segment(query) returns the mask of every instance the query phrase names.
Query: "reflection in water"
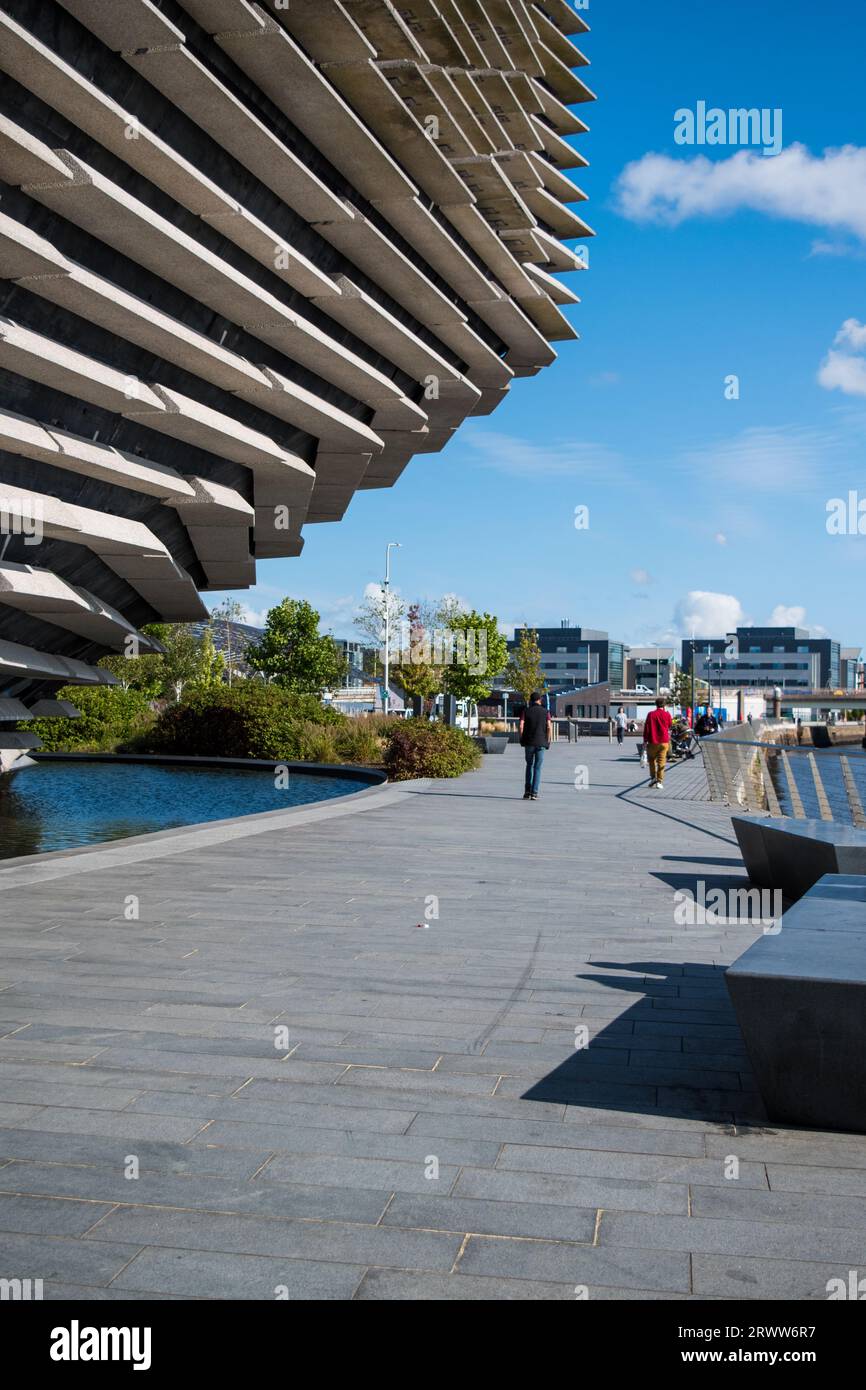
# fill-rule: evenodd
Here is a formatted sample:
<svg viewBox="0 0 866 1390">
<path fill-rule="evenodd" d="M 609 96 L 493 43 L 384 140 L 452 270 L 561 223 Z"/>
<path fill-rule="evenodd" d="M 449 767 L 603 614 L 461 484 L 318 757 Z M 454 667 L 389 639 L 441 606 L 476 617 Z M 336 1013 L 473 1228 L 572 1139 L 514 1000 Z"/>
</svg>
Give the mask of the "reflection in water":
<svg viewBox="0 0 866 1390">
<path fill-rule="evenodd" d="M 828 749 L 808 749 L 814 756 L 820 778 L 835 818 L 850 822 L 850 808 L 843 778 L 841 755 L 845 754 L 862 803 L 866 806 L 866 759 L 858 746 L 841 746 Z M 794 750 L 789 747 L 784 750 L 788 755 L 789 766 L 807 818 L 820 819 L 821 814 L 812 771 L 806 752 Z M 780 754 L 766 749 L 771 777 L 783 814 L 793 815 L 793 808 L 790 790 Z"/>
<path fill-rule="evenodd" d="M 302 805 L 362 790 L 365 784 L 352 779 L 291 772 L 287 787 L 278 789 L 271 771 L 174 767 L 117 763 L 40 761 L 0 777 L 0 859 L 104 842 L 174 827 Z"/>
</svg>

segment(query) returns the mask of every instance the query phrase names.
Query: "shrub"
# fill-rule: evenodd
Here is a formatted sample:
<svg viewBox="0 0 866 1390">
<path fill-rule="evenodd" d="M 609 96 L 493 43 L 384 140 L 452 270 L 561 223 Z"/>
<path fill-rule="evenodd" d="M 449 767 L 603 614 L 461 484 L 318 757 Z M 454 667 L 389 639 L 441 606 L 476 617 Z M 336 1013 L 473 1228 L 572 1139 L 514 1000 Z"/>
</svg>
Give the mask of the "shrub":
<svg viewBox="0 0 866 1390">
<path fill-rule="evenodd" d="M 384 764 L 391 780 L 405 780 L 424 777 L 455 777 L 480 765 L 481 753 L 474 741 L 458 728 L 414 719 L 399 723 L 388 735 Z"/>
<path fill-rule="evenodd" d="M 70 686 L 57 691 L 57 698 L 71 701 L 80 712 L 80 718 L 38 718 L 20 726 L 22 730 L 35 733 L 41 740 L 45 751 L 114 752 L 120 744 L 144 734 L 156 719 L 144 692 L 119 686 Z"/>
<path fill-rule="evenodd" d="M 337 730 L 335 736 L 336 748 L 338 756 L 337 761 L 357 763 L 368 765 L 381 765 L 383 760 L 384 741 L 377 729 L 365 720 L 359 719 L 350 722 L 344 727 Z"/>
<path fill-rule="evenodd" d="M 330 731 L 346 723 L 346 717 L 323 706 L 316 696 L 290 693 L 271 685 L 245 683 L 237 686 L 191 692 L 182 702 L 163 711 L 150 732 L 137 743 L 137 750 L 179 755 L 239 757 L 269 759 L 294 759 L 308 756 L 302 749 L 314 746 L 313 729 Z"/>
<path fill-rule="evenodd" d="M 320 724 L 309 721 L 304 721 L 296 725 L 294 751 L 284 756 L 310 762 L 338 764 L 341 760 L 338 754 L 337 743 L 338 732 L 333 726 Z"/>
</svg>

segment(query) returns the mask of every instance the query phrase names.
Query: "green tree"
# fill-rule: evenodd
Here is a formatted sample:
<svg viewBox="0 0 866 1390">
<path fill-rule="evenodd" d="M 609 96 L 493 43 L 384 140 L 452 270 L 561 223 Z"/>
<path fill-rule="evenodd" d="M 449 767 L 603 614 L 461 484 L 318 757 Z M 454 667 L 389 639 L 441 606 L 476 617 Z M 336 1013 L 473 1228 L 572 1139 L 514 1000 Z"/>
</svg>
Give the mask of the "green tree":
<svg viewBox="0 0 866 1390">
<path fill-rule="evenodd" d="M 163 681 L 163 657 L 160 652 L 142 651 L 138 633 L 128 633 L 121 652 L 104 655 L 96 664 L 114 675 L 123 691 L 133 690 L 141 693 L 148 699 L 155 699 L 161 692 Z M 142 629 L 144 636 L 154 636 L 161 641 L 164 625 L 152 625 L 152 629 Z"/>
<path fill-rule="evenodd" d="M 447 690 L 459 699 L 478 701 L 490 694 L 495 679 L 505 667 L 508 655 L 507 640 L 499 630 L 497 618 L 485 612 L 481 614 L 473 610 L 469 612 L 452 611 L 447 625 L 454 638 L 453 659 L 445 666 L 445 682 Z"/>
<path fill-rule="evenodd" d="M 237 653 L 233 624 L 239 623 L 242 619 L 245 611 L 243 607 L 236 599 L 226 598 L 217 607 L 212 610 L 212 619 L 221 622 L 224 630 L 225 644 L 225 660 L 228 685 L 232 686 L 235 669 L 235 660 Z"/>
<path fill-rule="evenodd" d="M 512 653 L 505 670 L 505 677 L 508 684 L 528 703 L 531 693 L 535 691 L 543 692 L 545 680 L 541 665 L 541 652 L 537 638 L 537 633 L 534 629 L 524 628 L 518 630 L 518 647 Z"/>
<path fill-rule="evenodd" d="M 163 684 L 163 693 L 172 695 L 176 701 L 180 700 L 185 686 L 194 680 L 199 668 L 201 643 L 188 624 L 178 624 L 170 626 L 161 640 L 164 647 L 161 672 Z"/>
<path fill-rule="evenodd" d="M 407 699 L 417 695 L 427 702 L 442 686 L 442 668 L 433 663 L 433 644 L 430 633 L 423 620 L 421 604 L 411 604 L 408 610 L 408 633 L 403 635 L 403 643 L 408 638 L 408 649 L 402 642 L 397 650 L 400 659 L 392 668 L 393 679 L 401 686 Z"/>
<path fill-rule="evenodd" d="M 671 687 L 671 702 L 683 709 L 687 708 L 692 706 L 692 678 L 690 672 L 679 670 L 674 678 Z M 705 703 L 709 693 L 709 688 L 707 682 L 695 676 L 694 687 L 694 701 L 695 705 Z"/>
<path fill-rule="evenodd" d="M 307 601 L 287 598 L 268 612 L 264 635 L 259 643 L 249 645 L 246 654 L 247 664 L 261 672 L 266 679 L 286 690 L 302 693 L 318 693 L 341 682 L 345 675 L 346 662 L 331 636 L 319 634 L 319 614 Z"/>
<path fill-rule="evenodd" d="M 223 683 L 223 675 L 225 667 L 225 659 L 222 653 L 217 650 L 214 643 L 212 625 L 208 624 L 199 642 L 196 657 L 196 668 L 190 683 L 197 690 L 210 690 L 220 687 Z"/>
</svg>

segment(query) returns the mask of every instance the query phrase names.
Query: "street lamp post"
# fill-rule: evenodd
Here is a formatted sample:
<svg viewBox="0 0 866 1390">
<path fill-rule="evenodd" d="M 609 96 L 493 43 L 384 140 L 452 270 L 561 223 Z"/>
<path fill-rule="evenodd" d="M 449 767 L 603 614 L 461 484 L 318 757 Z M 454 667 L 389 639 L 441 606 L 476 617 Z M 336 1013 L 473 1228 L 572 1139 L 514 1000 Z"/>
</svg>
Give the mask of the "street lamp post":
<svg viewBox="0 0 866 1390">
<path fill-rule="evenodd" d="M 389 595 L 390 577 L 390 552 L 392 548 L 401 548 L 401 543 L 391 542 L 386 545 L 386 556 L 385 573 L 383 589 L 385 608 L 385 637 L 383 711 L 386 716 L 389 712 L 389 702 L 390 690 L 389 686 L 390 670 L 390 599 Z"/>
</svg>

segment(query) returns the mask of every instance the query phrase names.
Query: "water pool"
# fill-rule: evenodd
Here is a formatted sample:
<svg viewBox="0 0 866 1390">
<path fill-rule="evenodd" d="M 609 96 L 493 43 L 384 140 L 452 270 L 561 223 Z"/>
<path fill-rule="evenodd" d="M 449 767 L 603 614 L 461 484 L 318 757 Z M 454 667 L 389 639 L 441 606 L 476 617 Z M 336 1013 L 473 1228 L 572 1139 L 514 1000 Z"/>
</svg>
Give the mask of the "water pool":
<svg viewBox="0 0 866 1390">
<path fill-rule="evenodd" d="M 369 783 L 354 778 L 290 771 L 286 788 L 277 789 L 273 770 L 197 767 L 98 761 L 94 760 L 41 760 L 0 777 L 0 859 L 111 841 L 175 827 L 309 804 L 363 790 Z"/>
</svg>

